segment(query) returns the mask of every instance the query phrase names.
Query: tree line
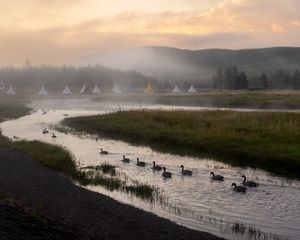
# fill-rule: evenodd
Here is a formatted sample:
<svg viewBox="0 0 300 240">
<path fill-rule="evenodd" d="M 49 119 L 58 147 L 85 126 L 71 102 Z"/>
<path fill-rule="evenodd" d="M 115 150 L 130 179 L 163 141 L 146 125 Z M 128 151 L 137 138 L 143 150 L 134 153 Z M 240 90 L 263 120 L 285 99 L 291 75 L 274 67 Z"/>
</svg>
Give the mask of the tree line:
<svg viewBox="0 0 300 240">
<path fill-rule="evenodd" d="M 32 66 L 27 62 L 22 68 L 10 67 L 6 67 L 0 68 L 0 83 L 3 82 L 7 88 L 11 84 L 14 88 L 18 88 L 24 90 L 34 89 L 35 90 L 43 85 L 48 89 L 55 89 L 62 88 L 66 85 L 75 88 L 80 88 L 84 85 L 92 87 L 97 84 L 102 89 L 112 89 L 115 83 L 123 88 L 131 86 L 138 89 L 139 88 L 143 89 L 148 83 L 155 85 L 157 85 L 157 81 L 151 77 L 147 77 L 136 71 L 128 71 L 126 72 L 97 65 L 95 66 L 79 66 L 81 67 L 69 66 L 58 67 L 50 66 Z"/>
<path fill-rule="evenodd" d="M 262 73 L 257 76 L 251 76 L 251 84 L 247 75 L 245 71 L 239 71 L 235 65 L 231 67 L 226 67 L 225 69 L 219 68 L 216 72 L 212 77 L 213 88 L 220 91 L 223 90 L 242 90 L 260 89 L 262 90 L 275 89 L 300 90 L 300 70 L 290 71 L 279 69 L 275 73 L 271 74 Z"/>
</svg>

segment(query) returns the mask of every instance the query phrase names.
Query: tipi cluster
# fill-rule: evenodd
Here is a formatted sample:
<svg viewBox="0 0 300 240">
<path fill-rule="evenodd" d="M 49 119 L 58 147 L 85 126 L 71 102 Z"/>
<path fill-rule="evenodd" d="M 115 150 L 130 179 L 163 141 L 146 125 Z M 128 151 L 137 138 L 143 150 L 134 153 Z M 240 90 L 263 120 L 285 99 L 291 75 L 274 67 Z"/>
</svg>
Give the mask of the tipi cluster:
<svg viewBox="0 0 300 240">
<path fill-rule="evenodd" d="M 99 88 L 96 84 L 92 90 L 88 91 L 86 85 L 83 85 L 80 91 L 79 90 L 79 94 L 90 94 L 88 93 L 95 94 L 101 94 L 102 92 L 100 88 Z M 133 88 L 130 86 L 126 89 L 122 90 L 120 86 L 115 84 L 111 91 L 112 93 L 116 94 L 120 94 L 128 92 L 134 92 Z M 149 82 L 143 91 L 143 93 L 148 94 L 153 94 L 154 90 L 151 84 Z M 74 93 L 78 93 L 76 92 L 72 92 L 72 91 L 68 85 L 66 85 L 61 93 L 63 95 L 71 95 Z M 44 86 L 41 86 L 41 87 L 38 93 L 39 96 L 45 96 L 49 95 L 49 93 Z M 14 86 L 9 86 L 6 92 L 4 92 L 8 95 L 15 95 L 17 94 L 13 87 Z M 172 89 L 172 93 L 183 93 L 185 92 L 181 91 L 177 85 L 175 85 L 173 91 Z M 197 91 L 192 85 L 187 92 L 188 93 L 197 93 Z M 0 82 L 0 90 L 1 90 L 5 91 L 5 87 L 3 82 Z"/>
</svg>

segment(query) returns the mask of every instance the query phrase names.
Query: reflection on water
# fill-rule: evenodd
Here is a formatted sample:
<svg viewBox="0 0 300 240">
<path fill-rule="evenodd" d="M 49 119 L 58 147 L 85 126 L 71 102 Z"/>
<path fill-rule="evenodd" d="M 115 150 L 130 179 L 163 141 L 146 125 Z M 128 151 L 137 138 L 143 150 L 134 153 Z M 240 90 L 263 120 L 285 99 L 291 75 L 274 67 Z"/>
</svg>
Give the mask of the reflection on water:
<svg viewBox="0 0 300 240">
<path fill-rule="evenodd" d="M 143 201 L 133 196 L 118 192 L 111 192 L 100 187 L 89 187 L 89 189 L 106 194 L 121 202 L 133 205 L 174 221 L 178 223 L 197 230 L 207 231 L 220 236 L 233 239 L 249 239 L 251 234 L 260 235 L 262 239 L 264 234 L 272 233 L 292 239 L 299 239 L 300 233 L 300 181 L 288 181 L 282 178 L 272 176 L 264 171 L 250 169 L 234 168 L 222 163 L 207 159 L 200 159 L 189 157 L 158 153 L 146 147 L 136 147 L 123 142 L 106 139 L 99 139 L 92 136 L 78 136 L 57 132 L 52 129 L 50 133 L 55 132 L 57 138 L 53 140 L 50 134 L 42 135 L 42 128 L 57 124 L 63 119 L 66 114 L 70 116 L 101 114 L 121 109 L 141 108 L 141 106 L 113 106 L 91 103 L 87 100 L 69 101 L 65 104 L 58 101 L 41 101 L 31 104 L 38 109 L 53 109 L 44 115 L 40 110 L 18 120 L 7 121 L 1 124 L 3 134 L 10 137 L 17 136 L 23 139 L 31 140 L 35 139 L 66 146 L 75 156 L 81 166 L 95 166 L 105 162 L 117 166 L 118 171 L 123 172 L 133 180 L 152 185 L 159 189 L 163 196 L 156 201 L 151 203 Z M 232 182 L 241 183 L 243 173 L 249 178 L 260 183 L 258 188 L 249 189 L 245 195 L 233 192 L 230 186 Z M 151 171 L 152 161 L 167 167 L 168 171 L 173 172 L 173 177 L 167 180 L 163 179 L 160 171 Z M 213 171 L 226 177 L 224 182 L 211 181 L 208 174 Z M 182 176 L 180 167 L 183 163 L 186 169 L 193 170 L 193 176 Z M 139 167 L 135 165 L 137 157 L 146 162 L 146 167 Z M 126 165 L 121 162 L 123 154 L 134 161 Z M 109 151 L 108 155 L 99 154 L 100 148 Z M 146 106 L 150 108 L 162 108 L 162 106 Z"/>
</svg>

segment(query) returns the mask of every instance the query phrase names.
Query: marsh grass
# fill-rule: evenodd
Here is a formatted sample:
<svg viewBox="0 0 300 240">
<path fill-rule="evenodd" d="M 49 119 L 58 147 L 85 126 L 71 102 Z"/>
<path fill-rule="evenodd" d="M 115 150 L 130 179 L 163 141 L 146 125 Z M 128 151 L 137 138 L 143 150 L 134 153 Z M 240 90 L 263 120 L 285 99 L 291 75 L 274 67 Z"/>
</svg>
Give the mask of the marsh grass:
<svg viewBox="0 0 300 240">
<path fill-rule="evenodd" d="M 289 238 L 275 234 L 262 232 L 259 228 L 252 226 L 247 226 L 242 223 L 241 223 L 235 222 L 237 223 L 230 224 L 231 231 L 233 234 L 242 236 L 242 239 L 257 240 L 288 240 Z"/>
<path fill-rule="evenodd" d="M 262 109 L 299 109 L 300 103 L 300 96 L 299 92 L 292 92 L 288 93 L 284 92 L 239 92 L 241 91 L 233 92 L 209 92 L 197 94 L 189 95 L 166 95 L 158 96 L 154 101 L 159 104 L 169 105 L 192 106 L 214 107 L 219 108 L 239 108 Z"/>
<path fill-rule="evenodd" d="M 125 141 L 135 144 L 149 146 L 156 150 L 178 154 L 213 158 L 237 166 L 259 168 L 266 170 L 272 173 L 292 178 L 300 178 L 300 113 L 250 112 L 216 111 L 203 111 L 199 112 L 191 111 L 129 111 L 127 112 L 119 112 L 105 115 L 84 117 L 68 118 L 63 121 L 64 124 L 79 131 Z"/>
<path fill-rule="evenodd" d="M 120 177 L 116 177 L 117 175 L 116 167 L 106 163 L 96 166 L 88 166 L 79 169 L 73 155 L 67 150 L 61 146 L 49 144 L 38 141 L 19 141 L 11 143 L 11 149 L 24 152 L 42 164 L 51 168 L 59 171 L 67 175 L 80 184 L 84 186 L 101 186 L 111 191 L 120 191 L 133 194 L 142 199 L 152 201 L 155 197 L 156 191 L 154 187 L 146 184 L 142 184 L 136 181 L 130 181 L 127 176 Z M 118 174 L 118 176 L 122 176 L 122 174 Z"/>
<path fill-rule="evenodd" d="M 80 169 L 85 169 L 98 171 L 100 170 L 105 174 L 110 174 L 110 176 L 116 176 L 116 167 L 107 163 L 103 163 L 103 164 L 96 166 L 89 166 L 83 167 Z"/>
<path fill-rule="evenodd" d="M 1 122 L 7 119 L 15 119 L 26 115 L 33 109 L 24 106 L 24 105 L 20 103 L 10 102 L 5 101 L 0 103 L 0 122 Z"/>
<path fill-rule="evenodd" d="M 10 119 L 19 118 L 28 114 L 32 109 L 29 108 L 24 106 L 24 105 L 19 102 L 14 102 L 8 101 L 4 99 L 0 98 L 0 122 L 2 122 L 8 119 Z M 9 138 L 4 137 L 1 132 L 1 128 L 0 130 L 0 147 L 3 147 L 8 148 L 10 143 L 8 139 Z"/>
<path fill-rule="evenodd" d="M 287 92 L 283 91 L 226 91 L 219 92 L 213 91 L 215 92 L 203 92 L 196 94 L 157 94 L 149 95 L 139 94 L 127 96 L 123 95 L 117 96 L 103 96 L 92 98 L 92 100 L 102 102 L 126 103 L 151 104 L 159 104 L 173 106 L 197 106 L 204 107 L 227 108 L 238 108 L 261 109 L 299 109 L 300 103 L 300 96 L 299 91 L 291 91 Z"/>
<path fill-rule="evenodd" d="M 64 148 L 59 146 L 45 143 L 38 141 L 18 141 L 10 143 L 13 150 L 19 150 L 26 153 L 36 160 L 42 164 L 51 168 L 57 170 L 70 176 L 75 179 L 79 179 L 82 177 L 77 170 L 76 163 L 72 154 Z"/>
</svg>

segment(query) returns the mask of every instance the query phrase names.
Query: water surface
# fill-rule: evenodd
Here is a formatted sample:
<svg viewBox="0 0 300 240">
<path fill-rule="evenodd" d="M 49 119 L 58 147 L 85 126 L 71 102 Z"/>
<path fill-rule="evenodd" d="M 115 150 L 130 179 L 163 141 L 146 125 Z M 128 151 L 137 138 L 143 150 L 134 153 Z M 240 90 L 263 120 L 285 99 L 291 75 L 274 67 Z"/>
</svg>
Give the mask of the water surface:
<svg viewBox="0 0 300 240">
<path fill-rule="evenodd" d="M 124 142 L 107 139 L 99 139 L 94 136 L 78 136 L 58 132 L 52 129 L 50 133 L 55 132 L 57 139 L 53 140 L 50 134 L 44 136 L 41 132 L 43 127 L 49 128 L 57 124 L 67 115 L 71 117 L 106 113 L 121 110 L 146 108 L 171 110 L 177 107 L 155 106 L 143 106 L 132 104 L 124 106 L 97 103 L 82 99 L 59 101 L 60 100 L 34 101 L 31 106 L 36 109 L 50 109 L 47 114 L 43 114 L 41 110 L 36 111 L 29 115 L 16 120 L 7 121 L 1 124 L 2 133 L 10 138 L 14 136 L 28 140 L 39 140 L 64 146 L 73 153 L 81 166 L 98 165 L 105 162 L 117 166 L 119 171 L 125 173 L 130 179 L 155 186 L 163 192 L 164 199 L 162 203 L 156 202 L 149 203 L 130 195 L 124 193 L 107 191 L 101 187 L 89 187 L 89 189 L 106 194 L 121 202 L 133 205 L 193 229 L 210 232 L 216 235 L 232 239 L 249 239 L 249 236 L 232 233 L 231 228 L 234 223 L 239 223 L 259 230 L 266 234 L 270 233 L 278 235 L 282 238 L 299 239 L 300 235 L 300 181 L 289 181 L 283 178 L 275 177 L 261 170 L 246 169 L 233 167 L 210 159 L 201 159 L 190 157 L 159 153 L 147 147 L 141 147 L 133 146 Z M 242 173 L 261 184 L 258 188 L 249 188 L 246 194 L 234 193 L 230 187 L 232 182 L 242 183 Z M 173 174 L 172 179 L 163 179 L 160 172 L 151 171 L 152 161 L 164 166 Z M 224 182 L 211 181 L 208 174 L 213 171 L 226 177 Z M 193 177 L 182 176 L 179 168 L 183 163 L 186 169 L 193 170 Z M 148 164 L 144 169 L 135 165 L 137 156 Z M 121 160 L 123 154 L 134 161 L 129 164 L 123 164 Z M 110 155 L 99 155 L 100 148 L 109 151 Z M 200 110 L 204 108 L 185 108 L 191 110 Z"/>
</svg>

